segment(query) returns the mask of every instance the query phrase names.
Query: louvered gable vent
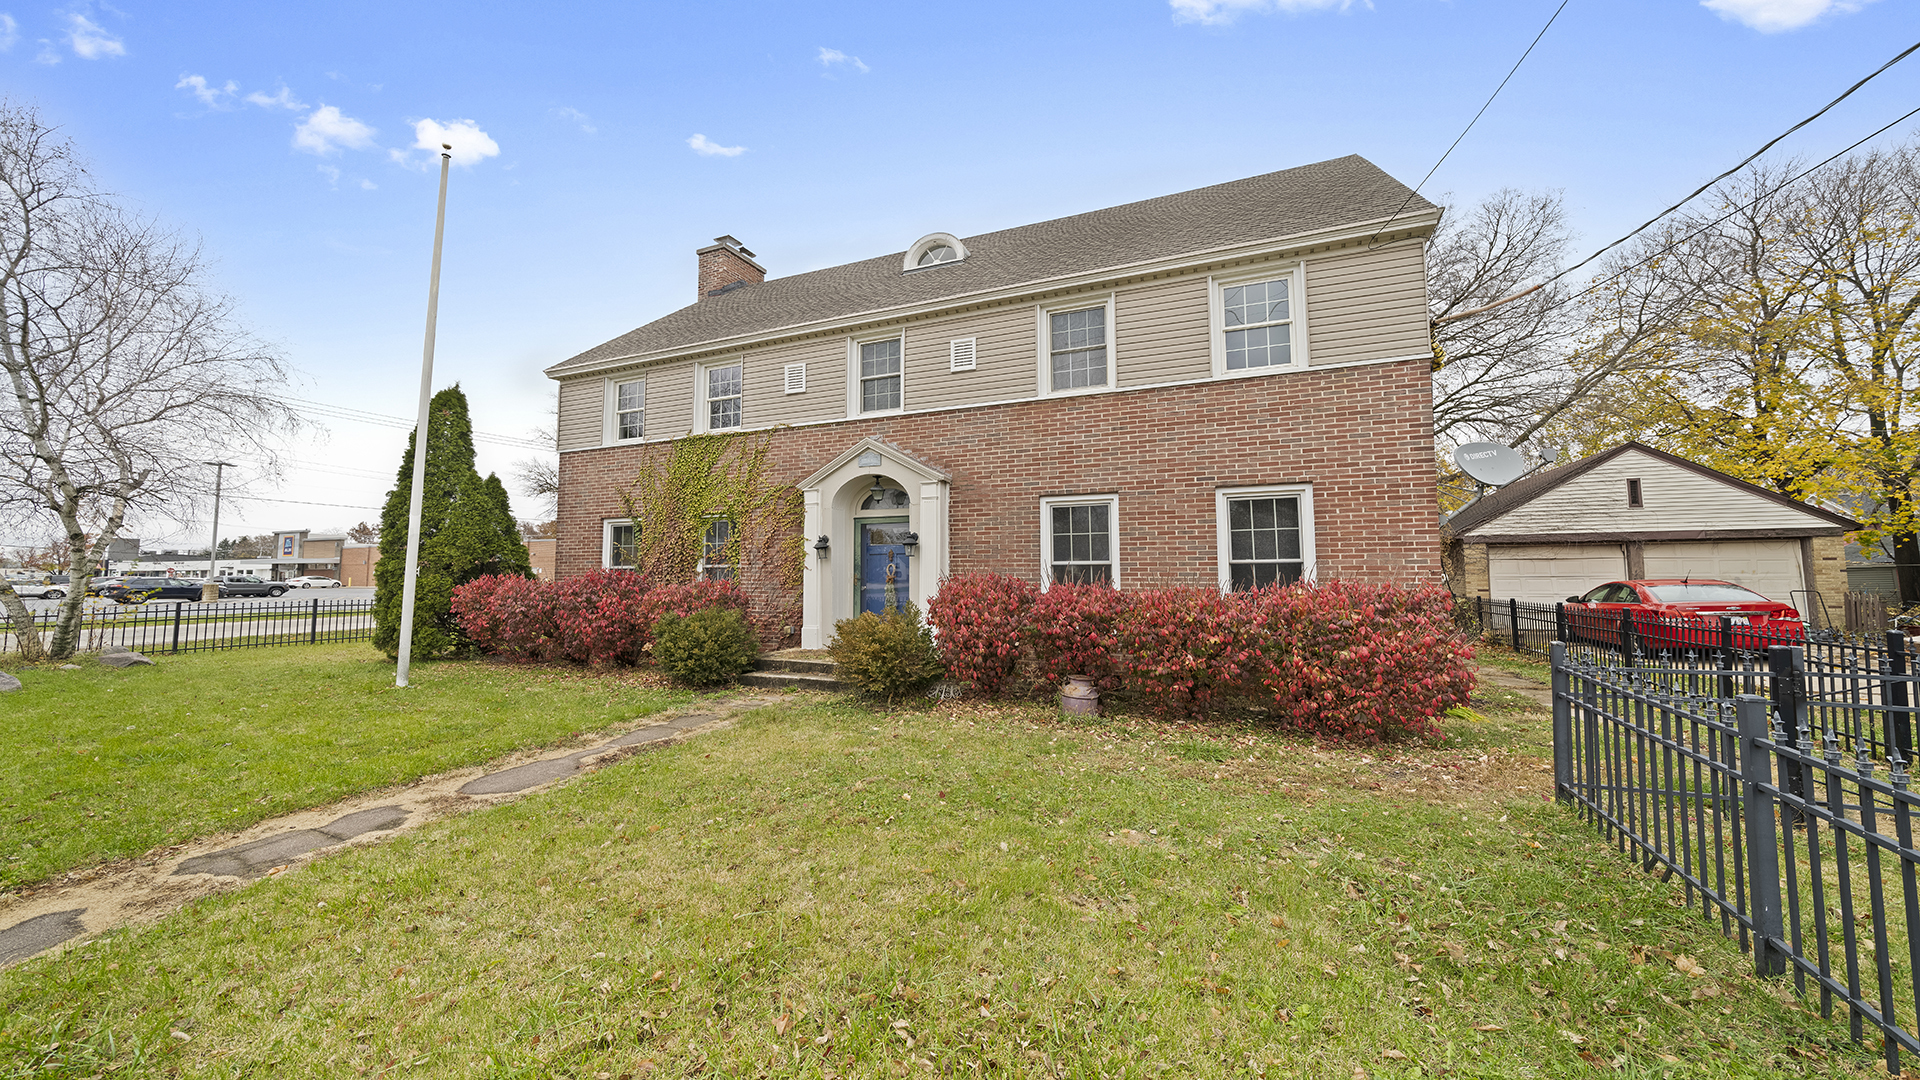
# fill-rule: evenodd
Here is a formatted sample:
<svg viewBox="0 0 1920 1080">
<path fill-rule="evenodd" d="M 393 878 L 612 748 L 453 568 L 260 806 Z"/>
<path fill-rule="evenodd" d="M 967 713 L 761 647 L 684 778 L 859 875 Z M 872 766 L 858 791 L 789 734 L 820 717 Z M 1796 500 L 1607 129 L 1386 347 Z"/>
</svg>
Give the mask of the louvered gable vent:
<svg viewBox="0 0 1920 1080">
<path fill-rule="evenodd" d="M 784 365 L 784 393 L 789 394 L 803 393 L 806 388 L 806 365 L 802 363 L 792 363 Z"/>
<path fill-rule="evenodd" d="M 976 368 L 976 338 L 965 338 L 950 341 L 950 371 L 954 372 L 972 370 Z"/>
</svg>

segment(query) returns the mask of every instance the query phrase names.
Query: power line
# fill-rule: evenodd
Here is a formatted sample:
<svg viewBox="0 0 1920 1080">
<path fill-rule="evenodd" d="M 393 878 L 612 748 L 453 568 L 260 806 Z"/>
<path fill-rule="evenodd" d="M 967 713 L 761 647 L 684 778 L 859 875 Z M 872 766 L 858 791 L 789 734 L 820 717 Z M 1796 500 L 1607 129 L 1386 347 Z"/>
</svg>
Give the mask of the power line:
<svg viewBox="0 0 1920 1080">
<path fill-rule="evenodd" d="M 1752 162 L 1782 140 L 1822 116 L 1875 78 L 1920 49 L 1920 42 L 1916 42 L 1858 81 L 1820 109 L 1772 139 L 1737 164 L 1719 174 L 1677 202 L 1618 239 L 1597 250 L 1581 261 L 1558 272 L 1546 280 L 1494 303 L 1432 320 L 1434 325 L 1455 321 L 1485 312 L 1529 295 L 1588 264 L 1607 252 L 1625 243 Z"/>
<path fill-rule="evenodd" d="M 368 510 L 378 510 L 382 507 L 355 504 L 342 504 L 326 502 L 316 502 L 273 498 L 269 497 L 227 494 L 222 498 L 298 505 L 348 508 Z"/>
<path fill-rule="evenodd" d="M 288 400 L 336 418 L 403 429 L 410 431 L 415 427 L 415 420 L 327 403 L 289 397 Z M 502 435 L 472 429 L 474 439 L 534 449 L 551 449 L 541 441 Z"/>
<path fill-rule="evenodd" d="M 1400 207 L 1376 231 L 1368 240 L 1369 246 L 1406 208 L 1417 195 L 1420 189 L 1434 174 L 1477 123 L 1540 41 L 1570 0 L 1563 0 L 1521 56 L 1474 116 L 1420 182 L 1412 188 Z"/>
</svg>

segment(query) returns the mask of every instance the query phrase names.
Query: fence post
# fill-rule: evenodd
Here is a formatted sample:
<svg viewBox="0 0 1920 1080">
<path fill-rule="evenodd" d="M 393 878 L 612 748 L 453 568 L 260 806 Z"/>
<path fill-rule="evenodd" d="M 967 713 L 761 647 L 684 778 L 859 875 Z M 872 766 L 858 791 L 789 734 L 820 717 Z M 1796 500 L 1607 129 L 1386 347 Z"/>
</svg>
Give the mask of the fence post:
<svg viewBox="0 0 1920 1080">
<path fill-rule="evenodd" d="M 1889 746 L 1898 748 L 1903 758 L 1913 762 L 1914 756 L 1910 714 L 1906 711 L 1909 704 L 1909 691 L 1905 677 L 1908 673 L 1905 632 L 1893 630 L 1885 633 L 1888 679 L 1882 686 L 1882 698 L 1888 725 L 1887 737 Z"/>
<path fill-rule="evenodd" d="M 1569 673 L 1566 664 L 1568 647 L 1561 641 L 1554 641 L 1549 647 L 1552 693 L 1555 791 L 1556 801 L 1571 802 L 1573 778 L 1572 715 Z"/>
<path fill-rule="evenodd" d="M 1729 672 L 1735 671 L 1735 655 L 1732 616 L 1724 615 L 1720 617 L 1720 669 Z M 1735 681 L 1732 674 L 1721 676 L 1720 696 L 1724 699 L 1732 699 L 1735 695 Z"/>
<path fill-rule="evenodd" d="M 1569 640 L 1567 619 L 1564 602 L 1555 602 L 1555 639 L 1562 642 Z"/>
<path fill-rule="evenodd" d="M 1771 691 L 1772 703 L 1784 734 L 1784 742 L 1810 753 L 1811 744 L 1806 737 L 1806 692 L 1803 650 L 1787 646 L 1769 646 L 1768 651 L 1769 669 L 1773 677 Z M 1805 798 L 1805 769 L 1798 761 L 1786 761 L 1781 766 L 1781 788 L 1801 799 Z M 1783 817 L 1790 826 L 1797 826 L 1802 818 L 1798 811 L 1790 808 L 1783 811 Z"/>
<path fill-rule="evenodd" d="M 1512 647 L 1516 653 L 1521 650 L 1521 640 L 1518 616 L 1518 603 L 1517 598 L 1510 598 L 1508 603 L 1509 613 L 1509 624 Z"/>
<path fill-rule="evenodd" d="M 1785 975 L 1787 967 L 1783 943 L 1784 929 L 1778 863 L 1778 837 L 1773 796 L 1764 789 L 1772 782 L 1771 752 L 1759 745 L 1771 735 L 1768 703 L 1756 695 L 1741 695 L 1737 700 L 1736 713 L 1740 736 L 1740 761 L 1743 795 L 1743 818 L 1748 869 L 1749 910 L 1754 924 L 1753 952 L 1756 974 L 1762 977 Z"/>
<path fill-rule="evenodd" d="M 173 613 L 172 626 L 171 645 L 169 653 L 179 653 L 181 632 L 183 603 L 175 603 Z"/>
<path fill-rule="evenodd" d="M 319 607 L 320 602 L 318 597 L 312 598 L 312 613 L 310 627 L 309 644 L 313 644 L 317 643 L 317 630 Z"/>
<path fill-rule="evenodd" d="M 1621 624 L 1620 637 L 1620 643 L 1623 655 L 1629 665 L 1635 661 L 1638 651 L 1636 645 L 1632 614 L 1630 610 L 1623 608 L 1620 611 Z"/>
</svg>

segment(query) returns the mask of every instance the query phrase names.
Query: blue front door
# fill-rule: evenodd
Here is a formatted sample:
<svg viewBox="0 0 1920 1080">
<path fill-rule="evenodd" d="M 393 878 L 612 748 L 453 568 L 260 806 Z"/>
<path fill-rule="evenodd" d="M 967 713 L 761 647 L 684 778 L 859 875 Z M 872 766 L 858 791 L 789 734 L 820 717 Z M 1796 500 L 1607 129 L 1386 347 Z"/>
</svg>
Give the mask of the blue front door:
<svg viewBox="0 0 1920 1080">
<path fill-rule="evenodd" d="M 861 611 L 882 614 L 889 603 L 898 608 L 910 602 L 909 573 L 909 560 L 904 541 L 910 531 L 908 522 L 903 520 L 887 522 L 861 521 L 859 525 L 862 540 Z"/>
</svg>

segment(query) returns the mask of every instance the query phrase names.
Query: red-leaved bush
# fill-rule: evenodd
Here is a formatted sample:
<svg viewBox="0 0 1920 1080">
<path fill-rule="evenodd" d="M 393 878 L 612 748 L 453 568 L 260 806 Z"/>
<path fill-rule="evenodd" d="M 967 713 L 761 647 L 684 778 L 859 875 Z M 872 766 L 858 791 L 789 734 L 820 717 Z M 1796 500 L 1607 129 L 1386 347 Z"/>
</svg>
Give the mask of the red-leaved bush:
<svg viewBox="0 0 1920 1080">
<path fill-rule="evenodd" d="M 1248 605 L 1243 597 L 1203 587 L 1155 590 L 1136 594 L 1117 625 L 1117 651 L 1121 665 L 1120 680 L 1126 688 L 1140 693 L 1156 711 L 1178 715 L 1198 716 L 1218 697 L 1235 695 L 1265 663 L 1256 637 L 1248 632 Z"/>
<path fill-rule="evenodd" d="M 1022 650 L 1022 634 L 1039 590 L 1033 583 L 1006 575 L 983 573 L 954 575 L 941 582 L 938 594 L 928 602 L 928 622 L 937 629 L 936 646 L 949 675 L 970 685 L 977 692 L 990 696 L 1001 693 L 1015 672 Z"/>
<path fill-rule="evenodd" d="M 1473 687 L 1470 643 L 1453 628 L 1450 596 L 1441 588 L 1335 581 L 1322 585 L 1299 584 L 1225 596 L 1207 588 L 1180 588 L 1127 593 L 1100 586 L 1055 585 L 1039 595 L 1031 584 L 1001 575 L 975 574 L 949 579 L 928 609 L 947 668 L 985 694 L 1003 691 L 1024 655 L 1048 684 L 1085 674 L 1109 689 L 1124 686 L 1154 710 L 1193 717 L 1224 698 L 1265 705 L 1282 723 L 1311 735 L 1365 743 L 1438 733 L 1437 716 L 1467 699 Z"/>
<path fill-rule="evenodd" d="M 746 616 L 749 606 L 747 595 L 733 582 L 703 582 L 654 588 L 641 573 L 619 570 L 596 570 L 551 582 L 508 576 L 486 576 L 458 587 L 452 597 L 452 612 L 463 633 L 482 652 L 523 661 L 566 661 L 603 665 L 630 665 L 643 662 L 655 623 L 668 613 L 685 616 L 710 607 L 734 608 Z"/>
<path fill-rule="evenodd" d="M 1474 685 L 1471 644 L 1453 626 L 1450 595 L 1436 585 L 1417 588 L 1336 580 L 1320 586 L 1294 585 L 1251 594 L 1249 628 L 1260 640 L 1265 660 L 1259 681 L 1277 714 L 1287 723 L 1311 734 L 1357 742 L 1439 734 L 1437 716 L 1468 699 Z"/>
<path fill-rule="evenodd" d="M 1104 585 L 1055 583 L 1039 595 L 1032 607 L 1026 631 L 1041 679 L 1054 685 L 1079 675 L 1090 679 L 1102 690 L 1119 687 L 1120 664 L 1116 653 L 1118 624 L 1136 596 Z"/>
</svg>

